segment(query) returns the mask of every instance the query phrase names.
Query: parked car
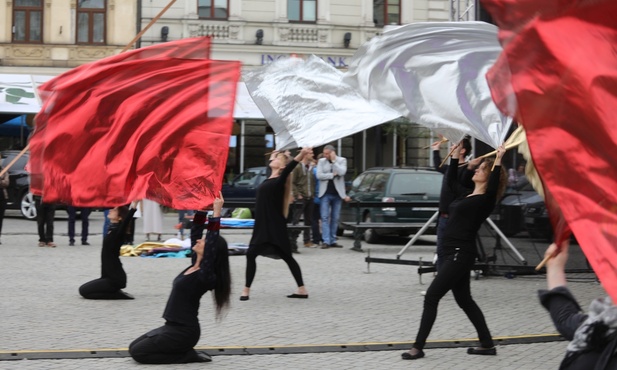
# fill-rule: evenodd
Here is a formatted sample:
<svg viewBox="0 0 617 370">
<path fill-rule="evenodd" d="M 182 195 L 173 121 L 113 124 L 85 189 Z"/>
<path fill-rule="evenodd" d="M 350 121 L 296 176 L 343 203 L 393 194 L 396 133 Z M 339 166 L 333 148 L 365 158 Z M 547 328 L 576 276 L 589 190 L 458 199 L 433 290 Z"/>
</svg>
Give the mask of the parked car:
<svg viewBox="0 0 617 370">
<path fill-rule="evenodd" d="M 518 190 L 508 190 L 496 208 L 497 213 L 490 217 L 495 220 L 503 233 L 507 236 L 514 236 L 521 232 L 526 231 L 533 238 L 540 238 L 548 240 L 552 240 L 553 231 L 551 226 L 543 199 L 533 188 L 528 182 Z"/>
<path fill-rule="evenodd" d="M 439 200 L 443 174 L 432 170 L 409 168 L 381 168 L 371 168 L 362 173 L 354 179 L 348 194 L 352 200 L 364 202 L 403 202 L 418 201 L 427 203 L 427 207 L 360 207 L 360 221 L 373 222 L 425 223 L 437 212 L 436 204 Z M 381 235 L 394 234 L 405 236 L 411 234 L 414 230 L 404 229 L 397 229 L 385 231 L 367 229 L 364 234 L 365 241 L 369 243 L 376 243 Z M 358 217 L 358 210 L 349 203 L 344 202 L 340 214 L 340 222 L 356 222 Z M 339 234 L 343 233 L 344 227 L 339 225 Z"/>
<path fill-rule="evenodd" d="M 256 197 L 256 192 L 257 188 L 266 178 L 266 166 L 261 167 L 254 167 L 246 169 L 244 172 L 238 175 L 229 183 L 223 184 L 221 191 L 225 200 L 254 200 Z"/>
<path fill-rule="evenodd" d="M 242 173 L 233 178 L 232 182 L 223 184 L 221 191 L 224 199 L 228 202 L 231 201 L 241 201 L 254 202 L 256 198 L 256 194 L 257 188 L 262 182 L 266 180 L 266 171 L 267 167 L 263 166 L 264 167 L 253 167 L 247 169 Z M 233 210 L 234 209 L 226 208 L 223 213 L 225 217 L 230 217 Z"/>
<path fill-rule="evenodd" d="M 24 153 L 9 169 L 9 175 L 10 183 L 7 189 L 8 194 L 7 209 L 18 209 L 24 217 L 31 220 L 36 219 L 36 209 L 33 195 L 29 192 L 30 178 L 28 172 L 24 169 L 29 159 L 29 153 Z M 2 166 L 3 168 L 11 162 L 20 152 L 16 150 L 8 150 L 2 152 Z"/>
</svg>

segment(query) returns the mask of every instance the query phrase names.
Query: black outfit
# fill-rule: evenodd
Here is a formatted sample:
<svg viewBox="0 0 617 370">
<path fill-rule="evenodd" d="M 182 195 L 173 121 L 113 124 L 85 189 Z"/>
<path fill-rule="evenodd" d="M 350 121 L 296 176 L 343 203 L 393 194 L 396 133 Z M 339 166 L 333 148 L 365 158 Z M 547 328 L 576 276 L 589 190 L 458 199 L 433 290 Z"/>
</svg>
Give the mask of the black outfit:
<svg viewBox="0 0 617 370">
<path fill-rule="evenodd" d="M 576 300 L 566 286 L 560 286 L 549 290 L 542 290 L 538 291 L 540 302 L 549 312 L 556 328 L 561 335 L 566 339 L 570 341 L 574 338 L 574 334 L 581 324 L 587 319 L 587 315 L 581 313 L 581 309 Z M 617 332 L 610 337 L 599 340 L 587 350 L 578 352 L 569 352 L 560 365 L 560 370 L 602 370 L 617 369 Z M 601 325 L 594 328 L 598 331 L 602 330 Z"/>
<path fill-rule="evenodd" d="M 4 219 L 8 196 L 6 188 L 0 188 L 0 236 L 1 234 L 3 223 L 3 219 Z M 8 172 L 3 175 L 8 177 Z M 0 166 L 0 170 L 2 169 Z"/>
<path fill-rule="evenodd" d="M 496 166 L 490 175 L 485 194 L 466 196 L 470 191 L 457 181 L 458 159 L 453 158 L 448 171 L 448 185 L 457 198 L 449 207 L 449 218 L 443 238 L 444 258 L 443 264 L 437 275 L 426 292 L 421 324 L 413 347 L 422 350 L 436 318 L 439 301 L 451 289 L 459 308 L 461 307 L 477 330 L 481 345 L 485 348 L 492 348 L 494 344 L 482 312 L 471 296 L 470 287 L 470 273 L 474 265 L 477 254 L 475 241 L 478 230 L 495 205 L 500 176 L 501 166 Z"/>
<path fill-rule="evenodd" d="M 119 255 L 121 246 L 124 244 L 125 236 L 128 225 L 132 219 L 136 209 L 130 209 L 126 217 L 119 223 L 111 223 L 109 227 L 108 232 L 103 241 L 103 245 L 101 255 L 101 277 L 86 283 L 82 285 L 79 289 L 80 294 L 87 299 L 133 299 L 133 297 L 120 290 L 126 287 L 127 280 L 127 276 L 122 266 Z"/>
<path fill-rule="evenodd" d="M 283 170 L 279 177 L 266 179 L 257 189 L 255 209 L 255 222 L 252 236 L 247 253 L 246 279 L 245 286 L 250 288 L 256 272 L 256 257 L 260 255 L 282 259 L 287 263 L 298 286 L 303 286 L 302 274 L 299 266 L 293 257 L 290 242 L 287 231 L 287 221 L 283 213 L 283 208 L 285 192 L 285 181 L 298 162 L 293 159 Z"/>
<path fill-rule="evenodd" d="M 39 238 L 39 243 L 53 243 L 54 222 L 55 214 L 55 204 L 43 203 L 41 197 L 35 195 L 35 205 L 37 212 L 37 222 Z"/>
<path fill-rule="evenodd" d="M 75 242 L 75 230 L 76 214 L 78 209 L 80 212 L 82 228 L 81 229 L 81 244 L 86 246 L 89 232 L 89 216 L 91 212 L 91 208 L 78 208 L 69 206 L 67 207 L 68 219 L 68 229 L 69 241 L 72 246 Z"/>
<path fill-rule="evenodd" d="M 449 216 L 449 208 L 451 204 L 456 198 L 456 194 L 448 185 L 448 177 L 447 172 L 449 165 L 440 166 L 442 161 L 439 150 L 433 150 L 433 163 L 435 170 L 443 174 L 441 191 L 439 201 L 439 215 L 437 223 L 437 255 L 438 257 L 436 267 L 439 270 L 445 257 L 442 245 L 443 234 L 445 230 Z M 461 185 L 471 190 L 474 186 L 472 179 L 474 172 L 467 169 L 468 166 L 458 167 L 457 178 Z"/>
<path fill-rule="evenodd" d="M 200 362 L 205 361 L 193 348 L 197 343 L 200 337 L 200 328 L 198 317 L 201 297 L 208 291 L 215 289 L 216 277 L 214 266 L 215 252 L 214 247 L 219 236 L 220 218 L 211 217 L 207 226 L 208 230 L 204 250 L 204 255 L 200 265 L 200 269 L 189 274 L 184 274 L 195 262 L 197 254 L 193 253 L 192 264 L 181 272 L 174 280 L 172 289 L 163 316 L 166 321 L 164 326 L 150 331 L 133 341 L 129 347 L 129 352 L 135 361 L 148 364 L 162 364 Z M 200 238 L 203 232 L 206 213 L 198 212 L 194 220 L 191 236 L 192 241 Z"/>
</svg>

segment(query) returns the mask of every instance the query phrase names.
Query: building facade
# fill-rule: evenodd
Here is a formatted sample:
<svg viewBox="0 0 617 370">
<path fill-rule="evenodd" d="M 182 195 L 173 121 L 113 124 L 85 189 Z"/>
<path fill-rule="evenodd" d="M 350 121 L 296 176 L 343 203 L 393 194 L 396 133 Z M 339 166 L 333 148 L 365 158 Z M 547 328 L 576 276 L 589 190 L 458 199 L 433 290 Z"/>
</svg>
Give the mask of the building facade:
<svg viewBox="0 0 617 370">
<path fill-rule="evenodd" d="M 473 0 L 175 0 L 14 0 L 0 2 L 0 73 L 44 73 L 59 74 L 70 68 L 121 52 L 139 32 L 144 31 L 135 48 L 196 36 L 211 36 L 213 43 L 211 55 L 213 59 L 242 61 L 243 69 L 255 68 L 291 55 L 300 56 L 314 54 L 338 69 L 346 69 L 355 51 L 362 43 L 383 32 L 386 26 L 428 21 L 468 20 L 472 11 L 468 9 Z M 429 166 L 429 152 L 424 148 L 431 140 L 428 130 L 417 127 L 412 128 L 388 124 L 343 139 L 338 142 L 339 153 L 350 160 L 349 178 L 370 166 L 412 165 Z M 228 169 L 230 173 L 237 173 L 248 167 L 265 165 L 263 153 L 272 149 L 275 139 L 267 123 L 255 117 L 237 117 L 231 142 Z"/>
</svg>

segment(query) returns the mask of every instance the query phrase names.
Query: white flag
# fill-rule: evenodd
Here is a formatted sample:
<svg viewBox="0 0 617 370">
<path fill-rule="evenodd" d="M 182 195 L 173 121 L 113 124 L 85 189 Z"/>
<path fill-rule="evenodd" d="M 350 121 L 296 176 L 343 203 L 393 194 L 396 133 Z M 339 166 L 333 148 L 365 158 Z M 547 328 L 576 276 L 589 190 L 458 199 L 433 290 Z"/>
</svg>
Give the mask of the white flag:
<svg viewBox="0 0 617 370">
<path fill-rule="evenodd" d="M 381 102 L 363 98 L 358 90 L 342 82 L 343 73 L 326 63 L 316 56 L 310 56 L 305 60 L 298 58 L 290 58 L 279 60 L 269 65 L 248 71 L 242 77 L 253 99 L 276 134 L 276 150 L 298 147 L 314 147 L 328 143 L 391 120 L 398 118 L 401 114 Z"/>
<path fill-rule="evenodd" d="M 497 27 L 483 22 L 430 22 L 410 24 L 385 33 L 362 45 L 355 54 L 343 81 L 359 90 L 365 98 L 378 100 L 397 110 L 411 121 L 432 129 L 454 142 L 459 141 L 465 133 L 496 148 L 503 142 L 512 120 L 503 115 L 493 102 L 485 76 L 487 71 L 494 63 L 502 49 L 497 39 Z"/>
</svg>

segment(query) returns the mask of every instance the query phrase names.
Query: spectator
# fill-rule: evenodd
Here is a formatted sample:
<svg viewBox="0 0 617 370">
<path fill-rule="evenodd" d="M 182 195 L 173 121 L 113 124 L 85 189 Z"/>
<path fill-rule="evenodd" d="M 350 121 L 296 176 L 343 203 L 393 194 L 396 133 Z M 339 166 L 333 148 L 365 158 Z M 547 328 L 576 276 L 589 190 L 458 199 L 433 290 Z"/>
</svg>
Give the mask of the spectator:
<svg viewBox="0 0 617 370">
<path fill-rule="evenodd" d="M 609 297 L 593 300 L 590 306 L 588 315 L 581 313 L 581 308 L 572 294 L 566 286 L 565 266 L 568 258 L 568 242 L 565 242 L 559 250 L 555 243 L 551 244 L 545 252 L 545 257 L 551 257 L 546 264 L 546 277 L 548 290 L 542 290 L 538 292 L 541 304 L 548 310 L 556 328 L 563 337 L 570 341 L 566 354 L 559 369 L 568 370 L 581 369 L 589 369 L 602 370 L 617 369 L 617 307 Z"/>
<path fill-rule="evenodd" d="M 320 212 L 322 224 L 322 236 L 324 243 L 321 248 L 323 249 L 332 248 L 340 248 L 343 247 L 336 243 L 337 239 L 336 235 L 342 202 L 346 197 L 345 182 L 344 177 L 347 170 L 347 162 L 345 158 L 338 156 L 332 145 L 326 145 L 323 150 L 324 157 L 318 161 L 317 170 L 317 177 L 319 181 Z"/>
<path fill-rule="evenodd" d="M 8 197 L 8 193 L 6 189 L 9 186 L 10 182 L 8 170 L 0 177 L 0 187 L 1 191 L 0 198 L 0 236 L 1 234 L 2 228 L 7 202 Z M 0 165 L 0 172 L 3 169 Z"/>
<path fill-rule="evenodd" d="M 292 192 L 293 200 L 297 205 L 294 209 L 292 223 L 297 225 L 302 215 L 304 226 L 311 226 L 312 218 L 314 190 L 313 165 L 313 151 L 306 154 L 300 163 L 293 169 L 292 186 Z M 303 231 L 303 242 L 305 247 L 313 247 L 314 245 L 311 240 L 311 229 Z"/>
<path fill-rule="evenodd" d="M 145 233 L 147 241 L 150 241 L 150 234 L 154 234 L 157 235 L 157 241 L 161 241 L 162 236 L 163 224 L 163 214 L 160 206 L 157 202 L 147 199 L 143 199 L 141 202 L 141 212 L 143 220 L 143 232 Z"/>
<path fill-rule="evenodd" d="M 89 232 L 89 216 L 91 212 L 91 208 L 78 208 L 71 206 L 67 206 L 68 220 L 68 225 L 69 245 L 74 247 L 75 243 L 75 230 L 76 214 L 78 210 L 80 211 L 81 225 L 82 225 L 81 234 L 81 245 L 89 245 L 91 244 L 87 241 Z"/>
<path fill-rule="evenodd" d="M 51 247 L 55 249 L 56 245 L 53 240 L 55 209 L 55 205 L 53 204 L 42 202 L 42 198 L 39 196 L 35 196 L 35 205 L 37 212 L 37 223 L 39 238 L 38 247 Z"/>
<path fill-rule="evenodd" d="M 314 192 L 313 203 L 312 218 L 311 222 L 312 234 L 312 243 L 316 246 L 321 246 L 322 242 L 323 242 L 321 230 L 320 198 L 316 195 L 319 194 L 319 181 L 317 178 L 317 171 L 316 162 L 317 161 L 313 160 L 312 174 L 315 186 Z M 319 153 L 318 159 L 323 158 L 323 153 Z"/>
</svg>

